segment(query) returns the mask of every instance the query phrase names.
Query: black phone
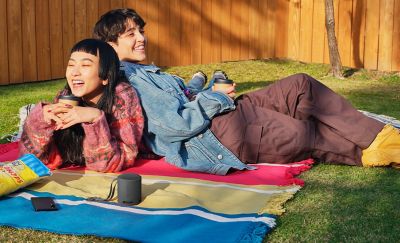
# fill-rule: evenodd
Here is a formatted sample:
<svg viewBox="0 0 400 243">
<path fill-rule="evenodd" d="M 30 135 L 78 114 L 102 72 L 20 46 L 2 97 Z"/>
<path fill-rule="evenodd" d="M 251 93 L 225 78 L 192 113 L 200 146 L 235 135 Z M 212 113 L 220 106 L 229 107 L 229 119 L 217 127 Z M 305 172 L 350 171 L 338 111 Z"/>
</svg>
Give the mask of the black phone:
<svg viewBox="0 0 400 243">
<path fill-rule="evenodd" d="M 31 200 L 33 207 L 35 211 L 53 211 L 58 210 L 57 206 L 52 197 L 32 197 Z"/>
</svg>

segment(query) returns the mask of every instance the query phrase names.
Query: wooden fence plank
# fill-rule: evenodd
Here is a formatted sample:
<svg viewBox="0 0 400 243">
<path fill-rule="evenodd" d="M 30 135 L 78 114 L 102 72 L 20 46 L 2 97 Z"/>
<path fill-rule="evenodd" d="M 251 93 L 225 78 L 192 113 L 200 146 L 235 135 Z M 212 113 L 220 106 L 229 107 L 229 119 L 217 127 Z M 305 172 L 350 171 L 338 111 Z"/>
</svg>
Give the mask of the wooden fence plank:
<svg viewBox="0 0 400 243">
<path fill-rule="evenodd" d="M 93 29 L 96 23 L 99 19 L 99 11 L 98 0 L 86 0 L 87 8 L 86 35 L 88 37 L 93 37 Z"/>
<path fill-rule="evenodd" d="M 393 41 L 392 60 L 392 71 L 400 71 L 400 45 L 397 43 L 400 43 L 400 0 L 395 0 L 394 15 Z"/>
<path fill-rule="evenodd" d="M 111 0 L 98 0 L 98 11 L 99 17 L 101 16 L 110 10 L 111 10 L 111 3 L 110 5 Z M 126 3 L 128 4 L 130 2 L 132 2 L 130 1 L 128 2 Z"/>
<path fill-rule="evenodd" d="M 68 60 L 70 56 L 70 51 L 73 46 L 75 43 L 75 11 L 74 0 L 63 0 L 62 3 L 62 16 L 63 20 L 62 24 L 63 36 L 63 55 L 64 67 L 68 66 L 67 65 Z"/>
<path fill-rule="evenodd" d="M 289 59 L 298 60 L 299 55 L 300 33 L 300 29 L 301 7 L 301 2 L 299 1 L 290 1 L 289 5 L 288 26 L 288 57 Z"/>
<path fill-rule="evenodd" d="M 8 56 L 7 29 L 7 1 L 5 0 L 0 0 L 0 33 L 2 33 L 2 35 L 0 35 L 0 53 L 3 53 L 0 57 L 0 85 L 5 85 L 9 84 L 9 72 L 8 68 L 9 62 Z"/>
<path fill-rule="evenodd" d="M 75 43 L 79 41 L 88 37 L 86 29 L 87 23 L 87 18 L 86 20 L 87 14 L 87 5 L 86 0 L 75 0 L 75 7 L 74 5 L 75 10 L 74 19 L 75 39 Z"/>
<path fill-rule="evenodd" d="M 351 48 L 352 16 L 352 7 L 353 5 L 352 0 L 341 0 L 339 4 L 339 20 L 338 25 L 339 29 L 338 34 L 338 40 L 339 52 L 341 57 L 342 65 L 347 66 L 349 66 L 351 62 Z"/>
<path fill-rule="evenodd" d="M 159 12 L 159 24 L 160 22 L 159 34 L 160 38 L 159 39 L 159 45 L 160 61 L 159 65 L 161 66 L 165 66 L 170 65 L 170 58 L 171 54 L 170 51 L 172 51 L 171 45 L 170 26 L 172 29 L 172 27 L 169 22 L 170 20 L 169 16 L 170 14 L 169 1 L 164 0 L 160 0 L 159 3 L 159 9 L 160 9 L 164 10 Z"/>
<path fill-rule="evenodd" d="M 202 24 L 202 20 L 201 1 L 197 0 L 191 0 L 192 8 L 192 15 L 191 13 L 192 21 L 191 19 L 192 25 L 192 33 L 196 33 L 196 36 L 192 38 L 191 60 L 192 65 L 193 64 L 198 64 L 202 63 L 202 58 L 201 60 L 202 53 L 201 49 L 202 43 L 202 39 L 201 37 L 203 25 Z"/>
<path fill-rule="evenodd" d="M 262 48 L 263 58 L 270 58 L 275 56 L 275 22 L 276 15 L 275 10 L 276 6 L 274 0 L 269 0 L 265 1 L 261 1 L 261 7 L 263 15 L 262 20 L 262 24 L 260 24 L 261 35 L 262 43 Z"/>
<path fill-rule="evenodd" d="M 309 1 L 301 1 L 301 8 L 300 31 L 299 60 L 306 62 L 311 62 L 312 46 L 313 22 L 312 18 L 313 16 L 313 1 L 311 0 L 307 0 Z"/>
<path fill-rule="evenodd" d="M 394 0 L 385 0 L 381 1 L 380 12 L 380 23 L 379 34 L 378 65 L 378 69 L 384 71 L 391 71 L 392 55 L 393 25 L 394 27 L 393 18 Z M 399 43 L 395 43 L 395 45 L 399 45 Z"/>
<path fill-rule="evenodd" d="M 282 58 L 288 57 L 287 56 L 287 50 L 288 42 L 287 44 L 288 37 L 287 39 L 288 33 L 288 18 L 289 2 L 287 1 L 283 1 L 279 0 L 275 2 L 275 13 L 276 15 L 275 22 L 279 28 L 275 28 L 275 57 Z"/>
<path fill-rule="evenodd" d="M 65 67 L 63 45 L 63 29 L 62 25 L 63 21 L 62 16 L 62 5 L 61 0 L 49 0 L 49 16 L 50 40 L 51 71 L 51 75 L 52 79 L 61 78 L 59 77 L 64 77 L 65 73 Z"/>
<path fill-rule="evenodd" d="M 351 46 L 351 55 L 350 66 L 360 68 L 364 66 L 364 46 L 365 24 L 366 2 L 363 0 L 353 0 L 353 17 L 352 15 L 353 21 L 352 29 Z"/>
<path fill-rule="evenodd" d="M 324 33 L 325 29 L 325 8 L 324 1 L 317 0 L 315 1 L 314 2 L 313 14 L 313 18 L 312 37 L 311 60 L 311 62 L 319 63 L 323 63 L 324 59 L 324 49 L 325 39 L 326 37 Z"/>
<path fill-rule="evenodd" d="M 249 8 L 249 59 L 254 59 L 261 58 L 260 42 L 259 35 L 259 31 L 260 15 L 259 0 L 251 0 L 249 3 L 250 7 Z"/>
<path fill-rule="evenodd" d="M 230 24 L 230 28 L 229 26 L 230 32 L 230 56 L 231 60 L 235 61 L 240 59 L 240 40 L 241 42 L 239 27 L 241 23 L 240 18 L 240 13 L 241 9 L 239 4 L 237 4 L 236 0 L 232 0 L 231 4 L 230 19 L 231 17 Z"/>
<path fill-rule="evenodd" d="M 259 45 L 261 56 L 260 58 L 266 58 L 268 55 L 267 51 L 269 43 L 269 35 L 268 24 L 270 20 L 268 18 L 268 1 L 264 1 L 263 0 L 259 1 L 259 7 L 260 13 L 259 18 L 260 16 L 259 23 Z"/>
<path fill-rule="evenodd" d="M 122 0 L 111 0 L 110 3 L 110 10 L 113 9 L 123 8 L 124 6 L 124 1 Z M 143 0 L 142 2 L 144 2 Z"/>
<path fill-rule="evenodd" d="M 49 17 L 49 0 L 36 0 L 36 37 L 37 59 L 37 80 L 47 80 L 51 79 L 51 67 L 50 44 L 50 40 Z"/>
<path fill-rule="evenodd" d="M 159 19 L 159 1 L 157 0 L 151 0 L 147 1 L 147 16 L 145 20 L 146 21 L 145 34 L 147 38 L 147 61 L 148 63 L 152 63 L 158 65 L 160 56 L 159 53 L 159 45 L 158 45 L 160 37 L 159 36 L 159 24 L 160 26 Z"/>
<path fill-rule="evenodd" d="M 202 18 L 201 39 L 202 39 L 201 46 L 201 57 L 202 63 L 211 63 L 211 39 L 213 23 L 212 19 L 213 19 L 211 14 L 212 8 L 211 1 L 207 0 L 202 0 L 201 3 Z"/>
<path fill-rule="evenodd" d="M 240 35 L 240 60 L 247 60 L 249 57 L 249 7 L 247 1 L 248 0 L 240 0 L 240 23 L 239 27 Z"/>
<path fill-rule="evenodd" d="M 220 1 L 211 1 L 211 14 L 212 24 L 210 40 L 210 46 L 211 52 L 207 55 L 211 55 L 210 60 L 212 63 L 216 63 L 221 61 L 221 47 L 222 43 L 221 34 L 221 11 L 223 11 L 223 8 Z"/>
<path fill-rule="evenodd" d="M 23 70 L 20 65 L 23 63 L 22 42 L 22 30 L 21 32 L 22 27 L 21 6 L 21 0 L 7 0 L 7 20 L 8 30 L 7 34 L 8 42 L 9 67 L 9 75 L 10 83 L 19 83 L 23 82 Z"/>
<path fill-rule="evenodd" d="M 224 11 L 220 12 L 221 17 L 220 21 L 221 21 L 221 61 L 227 61 L 231 60 L 231 53 L 230 49 L 235 43 L 231 42 L 231 13 L 232 1 L 230 0 L 221 0 L 221 4 L 222 4 Z"/>
<path fill-rule="evenodd" d="M 22 28 L 23 60 L 22 64 L 23 74 L 23 81 L 36 81 L 37 77 L 36 42 L 36 37 L 35 14 L 35 0 L 23 0 L 21 8 L 22 18 Z"/>
<path fill-rule="evenodd" d="M 364 67 L 368 69 L 376 69 L 378 60 L 378 47 L 379 35 L 378 37 L 379 29 L 379 1 L 366 1 L 366 22 L 365 39 L 365 43 L 366 49 L 365 47 L 364 62 Z"/>
<path fill-rule="evenodd" d="M 192 11 L 192 4 L 191 2 L 187 0 L 182 0 L 180 6 L 181 4 L 181 29 L 182 31 L 180 36 L 181 50 L 181 54 L 179 58 L 180 65 L 187 65 L 191 64 L 191 43 L 193 39 L 197 37 L 196 32 L 192 32 L 192 25 L 193 27 L 191 15 L 193 14 Z"/>
<path fill-rule="evenodd" d="M 136 1 L 136 7 L 134 8 L 145 21 L 146 23 L 147 19 L 147 1 Z M 112 9 L 113 9 L 112 5 L 111 8 Z"/>
<path fill-rule="evenodd" d="M 179 1 L 181 0 L 169 0 L 170 16 L 169 21 L 165 24 L 169 25 L 169 36 L 171 39 L 171 41 L 168 48 L 170 49 L 170 65 L 174 66 L 179 65 L 181 53 L 181 26 L 182 28 L 181 19 L 181 13 Z"/>
<path fill-rule="evenodd" d="M 130 8 L 136 10 L 136 4 L 138 0 L 124 0 L 123 2 L 124 8 Z M 97 0 L 100 1 L 102 0 Z"/>
</svg>

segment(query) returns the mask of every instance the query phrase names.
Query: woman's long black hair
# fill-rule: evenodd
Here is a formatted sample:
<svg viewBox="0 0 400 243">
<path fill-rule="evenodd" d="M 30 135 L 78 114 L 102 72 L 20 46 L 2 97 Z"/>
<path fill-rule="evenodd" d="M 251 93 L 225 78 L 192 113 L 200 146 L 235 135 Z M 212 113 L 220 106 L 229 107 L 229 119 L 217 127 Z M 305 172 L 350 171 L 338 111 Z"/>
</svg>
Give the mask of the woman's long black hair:
<svg viewBox="0 0 400 243">
<path fill-rule="evenodd" d="M 99 57 L 99 77 L 103 80 L 108 80 L 108 84 L 104 86 L 102 95 L 96 105 L 96 107 L 104 112 L 107 119 L 110 119 L 114 102 L 116 85 L 121 82 L 126 82 L 125 76 L 120 72 L 119 68 L 120 64 L 119 59 L 114 49 L 110 45 L 103 41 L 94 39 L 85 39 L 75 44 L 71 50 L 71 54 L 74 52 L 85 52 Z M 83 154 L 83 139 L 85 135 L 81 124 L 77 124 L 66 129 L 55 131 L 53 138 L 63 160 L 63 166 L 67 166 L 74 165 L 81 166 L 85 165 L 85 160 Z M 71 90 L 67 83 L 65 89 L 59 93 L 61 94 L 71 94 Z M 88 106 L 83 100 L 80 105 L 83 106 Z"/>
</svg>

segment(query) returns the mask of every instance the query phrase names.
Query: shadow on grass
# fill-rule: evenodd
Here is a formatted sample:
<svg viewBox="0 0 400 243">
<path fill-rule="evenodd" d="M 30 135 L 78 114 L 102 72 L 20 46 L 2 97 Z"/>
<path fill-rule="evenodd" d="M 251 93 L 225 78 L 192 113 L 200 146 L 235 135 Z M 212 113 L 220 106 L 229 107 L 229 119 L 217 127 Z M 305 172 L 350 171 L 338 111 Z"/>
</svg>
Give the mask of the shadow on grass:
<svg viewBox="0 0 400 243">
<path fill-rule="evenodd" d="M 353 74 L 359 71 L 359 69 L 351 68 L 344 70 L 343 75 L 345 78 L 351 77 Z"/>
<path fill-rule="evenodd" d="M 260 81 L 248 82 L 238 82 L 236 88 L 237 93 L 241 93 L 242 94 L 247 92 L 256 90 L 267 86 L 274 82 L 276 80 L 270 80 L 266 81 L 258 80 Z"/>
<path fill-rule="evenodd" d="M 296 195 L 294 200 L 287 203 L 287 212 L 278 219 L 278 227 L 265 239 L 269 242 L 311 242 L 399 242 L 400 238 L 398 231 L 400 227 L 400 209 L 399 205 L 400 199 L 400 182 L 399 171 L 389 168 L 368 168 L 327 165 L 318 165 L 302 176 L 306 183 L 304 188 Z"/>
<path fill-rule="evenodd" d="M 342 93 L 353 105 L 359 109 L 379 114 L 382 114 L 394 117 L 400 120 L 400 87 L 387 86 L 383 87 L 363 88 L 346 91 Z"/>
<path fill-rule="evenodd" d="M 341 173 L 336 176 L 336 181 L 335 185 L 331 185 L 334 199 L 329 205 L 329 227 L 327 227 L 327 232 L 339 241 L 378 242 L 400 242 L 400 236 L 399 232 L 400 226 L 400 209 L 399 205 L 400 199 L 400 195 L 399 191 L 400 185 L 400 180 L 398 172 L 390 168 L 354 168 L 355 173 Z M 354 232 L 345 236 L 342 232 Z M 352 181 L 356 182 L 354 185 Z"/>
</svg>

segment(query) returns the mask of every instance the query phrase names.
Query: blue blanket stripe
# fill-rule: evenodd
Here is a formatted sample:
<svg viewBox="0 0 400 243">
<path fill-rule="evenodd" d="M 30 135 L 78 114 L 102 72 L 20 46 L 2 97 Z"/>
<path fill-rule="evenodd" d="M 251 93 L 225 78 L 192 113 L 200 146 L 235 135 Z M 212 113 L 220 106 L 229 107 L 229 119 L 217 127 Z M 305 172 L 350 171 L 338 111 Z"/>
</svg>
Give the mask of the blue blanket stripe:
<svg viewBox="0 0 400 243">
<path fill-rule="evenodd" d="M 47 193 L 40 193 L 25 190 L 21 193 L 17 193 L 0 199 L 0 225 L 7 225 L 22 228 L 41 230 L 64 234 L 95 235 L 103 237 L 111 237 L 143 242 L 262 242 L 263 238 L 275 224 L 275 217 L 267 214 L 260 215 L 252 214 L 227 215 L 210 212 L 200 207 L 193 207 L 178 209 L 151 209 L 136 207 L 127 207 L 114 204 L 95 203 L 86 201 L 81 198 L 72 196 L 58 196 Z M 50 196 L 56 199 L 59 209 L 58 211 L 44 212 L 35 212 L 29 199 L 32 196 Z"/>
</svg>

